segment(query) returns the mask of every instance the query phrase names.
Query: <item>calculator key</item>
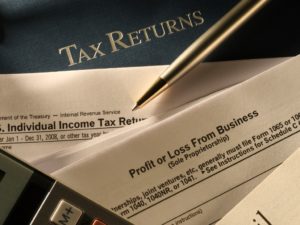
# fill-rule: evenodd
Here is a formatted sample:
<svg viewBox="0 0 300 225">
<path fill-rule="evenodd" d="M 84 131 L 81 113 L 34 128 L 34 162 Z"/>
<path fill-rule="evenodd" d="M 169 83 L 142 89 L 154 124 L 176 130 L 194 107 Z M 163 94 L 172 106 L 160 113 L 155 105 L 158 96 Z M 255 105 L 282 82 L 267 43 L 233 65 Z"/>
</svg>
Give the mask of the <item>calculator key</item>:
<svg viewBox="0 0 300 225">
<path fill-rule="evenodd" d="M 82 214 L 82 211 L 78 208 L 63 200 L 61 200 L 57 206 L 50 219 L 50 221 L 57 225 L 76 225 L 78 222 Z"/>
<path fill-rule="evenodd" d="M 93 221 L 92 225 L 108 225 L 103 222 L 97 219 Z"/>
</svg>

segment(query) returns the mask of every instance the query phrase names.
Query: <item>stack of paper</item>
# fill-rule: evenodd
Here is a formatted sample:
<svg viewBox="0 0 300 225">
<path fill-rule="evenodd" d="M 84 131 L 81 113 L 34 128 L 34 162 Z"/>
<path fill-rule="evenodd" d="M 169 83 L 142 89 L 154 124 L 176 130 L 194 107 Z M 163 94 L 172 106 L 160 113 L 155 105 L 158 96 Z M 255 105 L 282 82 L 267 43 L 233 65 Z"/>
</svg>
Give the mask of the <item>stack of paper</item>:
<svg viewBox="0 0 300 225">
<path fill-rule="evenodd" d="M 299 124 L 300 100 L 299 83 L 300 57 L 296 57 L 269 70 L 241 84 L 219 93 L 204 101 L 198 101 L 171 115 L 134 132 L 127 131 L 129 137 L 115 142 L 117 136 L 113 136 L 109 146 L 100 142 L 88 147 L 92 153 L 86 157 L 53 173 L 54 176 L 68 185 L 136 224 L 213 224 L 219 220 L 257 185 L 275 168 L 283 162 L 299 145 Z"/>
<path fill-rule="evenodd" d="M 1 106 L 0 117 L 0 147 L 28 161 L 32 161 L 65 148 L 96 137 L 100 137 L 107 132 L 117 130 L 125 126 L 134 124 L 150 116 L 157 115 L 218 90 L 222 89 L 247 79 L 284 60 L 280 59 L 250 60 L 231 62 L 206 63 L 201 65 L 192 73 L 147 107 L 143 109 L 133 113 L 131 109 L 135 101 L 142 93 L 157 77 L 167 66 L 142 67 L 78 71 L 6 75 L 0 75 Z"/>
<path fill-rule="evenodd" d="M 136 112 L 130 112 L 134 101 L 165 67 L 124 68 L 120 69 L 93 70 L 82 72 L 65 72 L 0 76 L 2 93 L 1 100 L 5 104 L 1 114 L 1 131 L 0 138 L 2 147 L 58 179 L 67 185 L 136 224 L 195 224 L 211 225 L 216 223 L 251 191 L 299 146 L 300 116 L 299 86 L 300 56 L 290 59 L 272 59 L 211 63 L 204 64 L 144 109 Z M 110 134 L 102 135 L 113 130 Z"/>
</svg>

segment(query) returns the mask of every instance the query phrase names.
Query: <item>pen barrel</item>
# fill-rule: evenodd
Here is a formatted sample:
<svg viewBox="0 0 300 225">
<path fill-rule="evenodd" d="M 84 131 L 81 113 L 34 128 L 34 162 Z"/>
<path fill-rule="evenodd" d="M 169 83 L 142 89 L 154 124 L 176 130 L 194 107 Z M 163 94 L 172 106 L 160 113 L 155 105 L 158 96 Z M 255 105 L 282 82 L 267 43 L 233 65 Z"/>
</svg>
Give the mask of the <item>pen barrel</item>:
<svg viewBox="0 0 300 225">
<path fill-rule="evenodd" d="M 226 14 L 215 24 L 201 36 L 190 45 L 161 75 L 160 78 L 166 81 L 170 85 L 178 79 L 187 73 L 198 64 L 203 60 L 217 47 L 227 38 L 268 2 L 271 0 L 242 0 Z"/>
</svg>

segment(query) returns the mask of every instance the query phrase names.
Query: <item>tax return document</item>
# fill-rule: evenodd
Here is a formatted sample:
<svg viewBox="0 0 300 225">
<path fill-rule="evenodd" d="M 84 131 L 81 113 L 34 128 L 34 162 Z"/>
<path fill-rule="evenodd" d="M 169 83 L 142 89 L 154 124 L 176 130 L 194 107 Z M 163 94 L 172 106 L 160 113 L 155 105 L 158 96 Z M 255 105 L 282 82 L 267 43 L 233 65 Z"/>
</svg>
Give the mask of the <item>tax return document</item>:
<svg viewBox="0 0 300 225">
<path fill-rule="evenodd" d="M 278 168 L 269 176 L 231 211 L 216 225 L 270 225 L 299 225 L 300 217 L 299 210 L 300 212 L 300 194 L 299 190 L 300 184 L 300 148 L 294 153 Z M 295 118 L 300 116 L 299 113 Z"/>
<path fill-rule="evenodd" d="M 148 126 L 161 120 L 172 115 L 180 110 L 182 110 L 190 104 L 193 104 L 193 101 L 192 101 L 172 109 L 158 115 L 151 116 L 145 120 L 135 124 L 117 130 L 99 138 L 95 138 L 91 140 L 85 141 L 69 147 L 64 148 L 57 152 L 47 154 L 34 160 L 30 161 L 31 165 L 48 174 L 49 174 L 68 165 L 89 155 L 99 151 L 98 148 L 91 147 L 101 142 L 101 148 L 105 148 L 112 144 L 119 142 L 147 126 Z M 218 92 L 223 91 L 228 88 L 224 88 L 207 96 L 201 97 L 201 101 L 205 101 L 212 97 Z M 214 66 L 218 66 L 217 72 L 220 76 L 220 69 L 225 69 L 224 65 L 230 66 L 231 62 L 227 62 L 224 64 L 217 64 Z M 237 77 L 239 76 L 236 72 L 239 70 L 234 69 L 235 72 L 228 77 Z M 253 66 L 259 65 L 257 60 L 251 60 Z M 204 90 L 201 88 L 197 88 L 196 91 L 192 91 L 192 93 L 198 93 L 199 90 Z M 190 81 L 184 86 L 191 85 L 194 81 Z M 208 71 L 208 75 L 213 75 L 217 73 L 212 73 Z M 210 86 L 208 81 L 206 88 Z M 209 93 L 206 90 L 205 93 Z M 181 99 L 180 102 L 184 102 Z"/>
<path fill-rule="evenodd" d="M 51 153 L 57 152 L 64 148 L 102 136 L 108 132 L 117 130 L 126 126 L 134 124 L 150 116 L 160 114 L 185 103 L 242 81 L 284 60 L 284 58 L 276 59 L 247 60 L 227 62 L 205 63 L 201 65 L 185 79 L 146 108 L 133 113 L 131 107 L 144 89 L 148 87 L 167 66 L 162 66 L 91 70 L 43 73 L 0 75 L 0 100 L 1 104 L 0 115 L 0 148 L 5 150 L 29 162 Z M 199 77 L 198 73 L 204 74 Z M 204 87 L 198 88 L 200 84 Z M 172 98 L 168 97 L 172 94 Z"/>
<path fill-rule="evenodd" d="M 167 118 L 151 125 L 108 148 L 101 148 L 101 143 L 90 148 L 98 148 L 98 152 L 51 174 L 76 190 L 118 214 L 128 219 L 135 224 L 167 224 L 212 225 L 220 219 L 275 168 L 293 152 L 300 143 L 299 133 L 300 129 L 300 94 L 299 90 L 300 78 L 300 55 L 242 83 L 220 93 L 205 101 L 199 101 Z"/>
</svg>

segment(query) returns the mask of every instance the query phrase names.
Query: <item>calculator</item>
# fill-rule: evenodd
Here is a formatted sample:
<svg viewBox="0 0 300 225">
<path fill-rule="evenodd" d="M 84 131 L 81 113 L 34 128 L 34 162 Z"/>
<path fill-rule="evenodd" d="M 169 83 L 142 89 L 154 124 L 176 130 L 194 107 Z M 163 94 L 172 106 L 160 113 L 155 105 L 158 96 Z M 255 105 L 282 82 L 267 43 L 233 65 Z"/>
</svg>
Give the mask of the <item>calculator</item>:
<svg viewBox="0 0 300 225">
<path fill-rule="evenodd" d="M 131 223 L 92 201 L 49 176 L 46 175 L 0 149 L 0 225 L 126 225 Z"/>
</svg>

